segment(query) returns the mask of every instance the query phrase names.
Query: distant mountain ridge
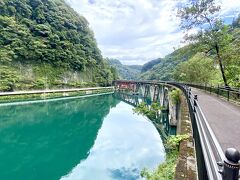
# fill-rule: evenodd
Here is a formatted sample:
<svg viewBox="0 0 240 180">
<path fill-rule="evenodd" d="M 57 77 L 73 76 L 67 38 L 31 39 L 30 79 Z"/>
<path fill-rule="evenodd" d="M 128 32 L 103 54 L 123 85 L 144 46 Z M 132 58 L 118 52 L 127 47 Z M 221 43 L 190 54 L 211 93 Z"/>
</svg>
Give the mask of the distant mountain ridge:
<svg viewBox="0 0 240 180">
<path fill-rule="evenodd" d="M 170 80 L 174 80 L 173 78 L 173 74 L 177 66 L 181 63 L 188 60 L 196 54 L 196 51 L 193 45 L 188 45 L 176 50 L 170 54 L 164 57 L 165 58 L 160 58 L 156 60 L 150 61 L 151 62 L 145 64 L 145 66 L 150 67 L 152 68 L 147 68 L 147 71 L 143 71 L 142 69 L 142 72 L 139 78 L 145 80 L 166 80 L 166 81 Z M 153 66 L 149 66 L 149 64 L 154 64 Z"/>
<path fill-rule="evenodd" d="M 132 80 L 166 80 L 166 81 L 170 80 L 174 80 L 173 78 L 173 74 L 177 66 L 183 62 L 187 61 L 188 60 L 195 55 L 197 51 L 193 45 L 188 45 L 183 47 L 176 50 L 170 54 L 162 58 L 155 59 L 148 62 L 143 65 L 123 65 L 119 60 L 115 59 L 107 59 L 107 62 L 118 71 L 119 79 Z"/>
<path fill-rule="evenodd" d="M 123 65 L 119 60 L 115 59 L 112 59 L 108 58 L 106 59 L 109 64 L 116 69 L 118 73 L 119 79 L 132 80 L 137 80 L 139 77 L 141 72 L 142 66 L 140 65 Z"/>
<path fill-rule="evenodd" d="M 159 64 L 162 59 L 163 58 L 157 58 L 159 59 L 152 60 L 146 63 L 142 66 L 141 73 L 143 73 L 150 70 L 157 64 Z"/>
</svg>

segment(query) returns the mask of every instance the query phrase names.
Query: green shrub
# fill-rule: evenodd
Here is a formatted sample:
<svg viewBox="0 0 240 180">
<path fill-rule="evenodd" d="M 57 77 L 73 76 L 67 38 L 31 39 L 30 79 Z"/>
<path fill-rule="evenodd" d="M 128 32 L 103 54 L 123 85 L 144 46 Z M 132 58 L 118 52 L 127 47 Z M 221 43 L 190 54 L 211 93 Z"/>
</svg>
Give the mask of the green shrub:
<svg viewBox="0 0 240 180">
<path fill-rule="evenodd" d="M 181 90 L 177 89 L 172 90 L 169 94 L 169 95 L 173 103 L 173 104 L 177 105 L 176 104 L 180 103 L 181 99 Z"/>
<path fill-rule="evenodd" d="M 185 134 L 186 135 L 182 135 L 170 136 L 167 140 L 164 145 L 166 150 L 166 158 L 165 162 L 164 162 L 157 167 L 157 169 L 150 171 L 145 168 L 142 170 L 141 175 L 141 176 L 146 178 L 148 180 L 162 180 L 160 179 L 167 180 L 171 180 L 173 179 L 175 174 L 175 170 L 179 153 L 179 146 L 181 141 L 189 138 L 189 135 Z"/>
</svg>

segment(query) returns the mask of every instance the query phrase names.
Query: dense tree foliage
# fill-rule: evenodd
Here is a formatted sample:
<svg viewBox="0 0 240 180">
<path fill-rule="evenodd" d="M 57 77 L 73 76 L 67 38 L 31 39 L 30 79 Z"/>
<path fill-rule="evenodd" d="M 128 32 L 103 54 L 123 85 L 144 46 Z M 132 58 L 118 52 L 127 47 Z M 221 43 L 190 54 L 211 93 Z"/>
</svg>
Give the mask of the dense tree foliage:
<svg viewBox="0 0 240 180">
<path fill-rule="evenodd" d="M 177 67 L 175 71 L 174 78 L 175 80 L 180 81 L 196 83 L 205 84 L 206 82 L 210 83 L 214 83 L 214 82 L 216 79 L 216 77 L 220 77 L 220 74 L 215 67 L 212 59 L 207 57 L 206 56 L 204 53 L 198 53 L 189 60 L 182 63 L 178 66 Z"/>
<path fill-rule="evenodd" d="M 75 75 L 84 72 L 90 74 L 88 79 L 79 77 L 79 82 L 74 82 L 80 84 L 84 81 L 92 82 L 96 84 L 103 85 L 109 84 L 113 77 L 112 71 L 108 65 L 104 63 L 100 51 L 97 46 L 93 33 L 89 27 L 87 20 L 84 17 L 80 16 L 62 0 L 0 0 L 0 46 L 1 82 L 9 81 L 14 86 L 16 82 L 26 81 L 27 77 L 21 77 L 19 66 L 30 67 L 32 70 L 32 80 L 27 82 L 33 88 L 41 88 L 36 85 L 40 81 L 47 83 L 63 84 L 67 82 L 64 74 L 68 71 Z M 53 78 L 48 77 L 49 72 L 38 67 L 44 67 L 49 67 L 51 71 L 59 71 L 56 73 L 51 73 Z M 1 83 L 5 87 L 1 87 L 0 90 L 10 90 L 18 87 L 11 87 L 5 83 Z M 41 71 L 47 77 L 37 76 L 37 71 Z M 51 81 L 46 81 L 46 78 L 51 79 Z M 9 75 L 8 71 L 11 71 L 11 75 Z M 6 78 L 5 74 L 8 74 Z"/>
</svg>

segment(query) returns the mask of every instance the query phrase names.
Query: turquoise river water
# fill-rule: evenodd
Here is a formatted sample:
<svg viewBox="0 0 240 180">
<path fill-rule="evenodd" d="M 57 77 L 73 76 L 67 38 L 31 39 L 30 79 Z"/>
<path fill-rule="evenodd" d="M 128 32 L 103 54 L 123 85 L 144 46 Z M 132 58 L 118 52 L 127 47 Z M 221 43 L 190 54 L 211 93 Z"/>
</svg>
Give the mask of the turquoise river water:
<svg viewBox="0 0 240 180">
<path fill-rule="evenodd" d="M 0 105 L 0 180 L 56 180 L 60 179 L 67 180 L 129 180 L 141 179 L 140 172 L 144 167 L 152 169 L 164 160 L 165 153 L 161 138 L 151 121 L 142 116 L 133 113 L 133 107 L 113 97 L 113 95 L 98 95 L 100 96 L 85 97 L 52 101 L 47 101 L 25 104 Z"/>
</svg>

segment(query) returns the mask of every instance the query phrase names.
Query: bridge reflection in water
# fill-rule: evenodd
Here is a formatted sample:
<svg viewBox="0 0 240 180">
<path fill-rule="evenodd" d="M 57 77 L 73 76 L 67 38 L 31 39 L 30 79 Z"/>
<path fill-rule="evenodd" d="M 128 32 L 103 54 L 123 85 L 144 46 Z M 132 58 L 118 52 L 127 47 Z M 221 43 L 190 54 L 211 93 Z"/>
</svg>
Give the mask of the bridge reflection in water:
<svg viewBox="0 0 240 180">
<path fill-rule="evenodd" d="M 162 110 L 161 112 L 160 110 L 155 119 L 151 119 L 152 123 L 153 122 L 159 133 L 160 134 L 163 141 L 170 135 L 176 135 L 176 126 L 172 125 L 170 125 L 169 120 L 169 111 L 167 110 Z M 116 98 L 124 102 L 133 106 L 133 107 L 137 107 L 139 104 L 143 102 L 150 108 L 151 104 L 155 101 L 152 101 L 150 96 L 145 97 L 142 95 L 137 93 L 133 93 L 125 91 L 115 91 L 114 96 Z"/>
</svg>

